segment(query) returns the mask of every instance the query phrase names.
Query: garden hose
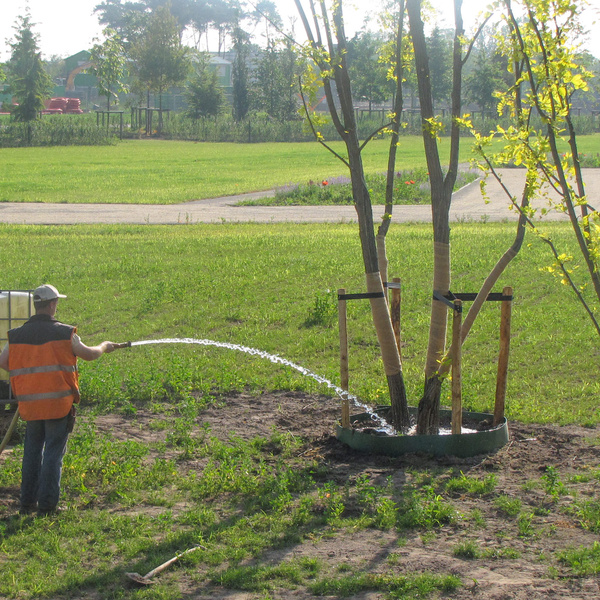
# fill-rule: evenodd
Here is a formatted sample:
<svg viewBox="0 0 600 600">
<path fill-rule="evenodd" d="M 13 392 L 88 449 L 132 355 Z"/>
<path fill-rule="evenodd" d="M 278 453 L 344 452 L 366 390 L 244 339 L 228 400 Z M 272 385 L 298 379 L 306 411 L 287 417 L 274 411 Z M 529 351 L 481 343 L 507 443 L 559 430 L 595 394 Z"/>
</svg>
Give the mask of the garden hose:
<svg viewBox="0 0 600 600">
<path fill-rule="evenodd" d="M 2 441 L 0 444 L 0 455 L 8 443 L 16 426 L 19 416 L 18 407 L 15 412 L 14 416 Z"/>
</svg>

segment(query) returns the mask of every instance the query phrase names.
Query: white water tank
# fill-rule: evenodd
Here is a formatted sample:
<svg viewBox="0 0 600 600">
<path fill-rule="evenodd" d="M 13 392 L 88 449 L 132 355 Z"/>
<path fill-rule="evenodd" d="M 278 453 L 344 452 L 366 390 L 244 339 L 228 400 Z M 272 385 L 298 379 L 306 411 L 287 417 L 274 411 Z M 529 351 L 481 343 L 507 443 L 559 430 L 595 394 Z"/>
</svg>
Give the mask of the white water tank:
<svg viewBox="0 0 600 600">
<path fill-rule="evenodd" d="M 33 295 L 33 291 L 0 291 L 0 352 L 8 341 L 7 331 L 21 325 L 26 321 L 34 314 Z M 9 377 L 8 373 L 0 368 L 0 380 L 8 381 Z"/>
</svg>

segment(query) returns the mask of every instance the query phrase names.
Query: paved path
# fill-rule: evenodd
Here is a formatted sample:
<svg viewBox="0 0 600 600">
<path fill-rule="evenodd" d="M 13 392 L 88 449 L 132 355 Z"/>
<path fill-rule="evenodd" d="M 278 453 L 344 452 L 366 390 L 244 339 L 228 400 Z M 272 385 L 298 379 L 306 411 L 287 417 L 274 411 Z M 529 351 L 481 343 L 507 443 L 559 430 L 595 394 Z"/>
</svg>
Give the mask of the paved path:
<svg viewBox="0 0 600 600">
<path fill-rule="evenodd" d="M 242 199 L 271 195 L 273 192 L 259 192 L 251 194 L 193 201 L 174 205 L 76 204 L 0 203 L 0 222 L 18 224 L 75 224 L 79 223 L 130 224 L 176 224 L 242 222 L 268 223 L 273 222 L 319 223 L 328 222 L 356 222 L 356 212 L 352 206 L 295 207 L 259 207 L 235 206 Z M 479 182 L 474 182 L 454 194 L 450 216 L 452 221 L 492 221 L 515 220 L 518 214 L 508 208 L 509 201 L 506 194 L 498 183 L 490 178 L 487 185 L 488 203 L 482 198 Z M 431 207 L 423 206 L 394 206 L 393 222 L 431 222 Z M 600 169 L 585 169 L 584 176 L 590 204 L 600 209 Z M 524 170 L 508 169 L 502 172 L 503 181 L 512 194 L 520 198 L 524 180 Z M 545 220 L 566 220 L 566 215 L 553 213 L 546 216 Z M 383 206 L 375 206 L 374 215 L 377 220 L 383 213 Z"/>
</svg>

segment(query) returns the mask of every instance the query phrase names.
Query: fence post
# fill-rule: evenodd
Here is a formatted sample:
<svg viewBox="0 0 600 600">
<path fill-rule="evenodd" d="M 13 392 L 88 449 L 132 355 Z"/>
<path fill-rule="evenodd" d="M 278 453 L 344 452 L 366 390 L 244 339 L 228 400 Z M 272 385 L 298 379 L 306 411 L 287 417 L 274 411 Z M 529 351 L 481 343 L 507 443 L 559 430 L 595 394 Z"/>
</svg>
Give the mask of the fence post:
<svg viewBox="0 0 600 600">
<path fill-rule="evenodd" d="M 341 424 L 344 429 L 350 427 L 348 390 L 349 382 L 348 357 L 347 317 L 347 308 L 345 299 L 340 299 L 340 296 L 344 296 L 347 291 L 343 288 L 338 289 L 338 318 L 340 345 L 340 373 L 341 387 L 344 392 L 342 399 L 342 413 Z"/>
<path fill-rule="evenodd" d="M 512 303 L 512 297 L 513 291 L 512 287 L 505 287 L 502 294 L 510 299 L 502 301 L 501 312 L 500 335 L 500 347 L 498 363 L 495 403 L 493 425 L 498 425 L 504 420 L 505 402 L 507 383 L 508 367 L 510 344 L 510 334 Z"/>
<path fill-rule="evenodd" d="M 457 299 L 454 302 L 452 340 L 453 349 L 452 362 L 452 434 L 460 434 L 462 431 L 462 384 L 461 380 L 462 376 L 461 369 L 462 354 L 461 343 L 462 315 L 462 301 Z"/>
</svg>

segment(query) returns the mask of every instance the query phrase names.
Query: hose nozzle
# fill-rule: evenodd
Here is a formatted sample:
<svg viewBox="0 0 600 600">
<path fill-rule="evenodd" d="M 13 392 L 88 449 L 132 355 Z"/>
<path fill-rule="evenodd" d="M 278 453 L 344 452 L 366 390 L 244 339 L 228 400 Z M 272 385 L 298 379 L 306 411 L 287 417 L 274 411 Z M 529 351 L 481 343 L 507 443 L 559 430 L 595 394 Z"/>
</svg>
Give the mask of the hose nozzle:
<svg viewBox="0 0 600 600">
<path fill-rule="evenodd" d="M 120 349 L 127 348 L 131 347 L 132 343 L 131 341 L 127 341 L 129 342 L 117 343 L 119 344 L 114 344 L 114 348 L 116 349 Z"/>
</svg>

